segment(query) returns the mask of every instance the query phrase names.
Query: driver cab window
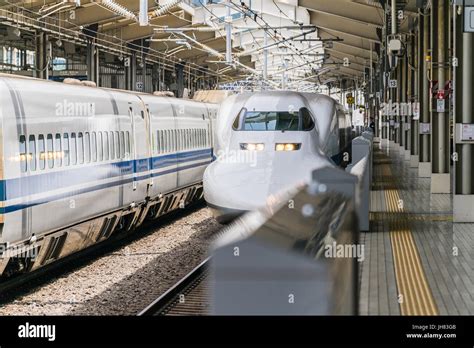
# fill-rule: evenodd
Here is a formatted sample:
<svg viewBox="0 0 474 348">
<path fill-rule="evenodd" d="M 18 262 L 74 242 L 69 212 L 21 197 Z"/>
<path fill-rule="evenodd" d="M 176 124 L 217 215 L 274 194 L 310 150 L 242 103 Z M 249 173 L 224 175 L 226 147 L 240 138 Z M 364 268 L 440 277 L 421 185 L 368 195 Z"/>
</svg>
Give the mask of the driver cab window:
<svg viewBox="0 0 474 348">
<path fill-rule="evenodd" d="M 304 107 L 297 111 L 248 111 L 243 108 L 238 117 L 234 120 L 233 129 L 239 131 L 311 131 L 315 126 L 313 118 L 309 110 Z"/>
</svg>

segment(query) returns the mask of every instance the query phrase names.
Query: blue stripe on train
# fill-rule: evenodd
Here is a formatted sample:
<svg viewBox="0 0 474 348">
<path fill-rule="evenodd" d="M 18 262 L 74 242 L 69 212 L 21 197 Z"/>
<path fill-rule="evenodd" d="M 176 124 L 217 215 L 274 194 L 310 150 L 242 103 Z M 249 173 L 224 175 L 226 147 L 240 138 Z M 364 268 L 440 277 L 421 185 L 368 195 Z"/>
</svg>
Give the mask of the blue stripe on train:
<svg viewBox="0 0 474 348">
<path fill-rule="evenodd" d="M 29 202 L 24 204 L 20 204 L 12 205 L 0 208 L 0 214 L 8 213 L 38 205 L 47 203 L 81 194 L 95 191 L 116 186 L 124 185 L 133 181 L 140 181 L 149 178 L 151 174 L 149 174 L 139 177 L 119 180 L 112 182 L 98 185 L 51 196 Z M 152 177 L 157 177 L 172 173 L 194 168 L 201 166 L 207 165 L 212 162 L 210 161 L 203 162 L 170 169 L 162 172 L 156 173 L 151 173 Z M 190 159 L 193 161 L 195 159 Z"/>
<path fill-rule="evenodd" d="M 12 179 L 0 180 L 0 201 L 8 200 L 68 187 L 87 183 L 91 181 L 103 180 L 147 171 L 163 168 L 175 164 L 181 164 L 196 160 L 211 159 L 212 153 L 212 149 L 207 149 L 174 154 L 165 155 L 149 158 L 141 159 L 89 166 L 89 165 L 78 168 L 73 168 L 65 170 L 35 175 L 30 175 Z"/>
</svg>

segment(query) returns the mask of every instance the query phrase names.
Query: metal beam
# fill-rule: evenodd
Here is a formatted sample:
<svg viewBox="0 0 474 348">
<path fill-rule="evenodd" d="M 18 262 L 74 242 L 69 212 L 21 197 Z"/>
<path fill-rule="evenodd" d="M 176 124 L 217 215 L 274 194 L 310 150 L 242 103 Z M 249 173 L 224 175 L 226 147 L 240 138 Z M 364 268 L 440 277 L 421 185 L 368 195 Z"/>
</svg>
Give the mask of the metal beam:
<svg viewBox="0 0 474 348">
<path fill-rule="evenodd" d="M 380 14 L 381 10 L 375 8 L 371 9 L 363 8 L 358 4 L 350 1 L 345 1 L 341 4 L 341 0 L 336 1 L 318 0 L 299 0 L 298 5 L 312 11 L 325 14 L 332 17 L 337 23 L 338 19 L 347 20 L 368 26 L 381 28 L 383 25 L 382 15 Z"/>
</svg>

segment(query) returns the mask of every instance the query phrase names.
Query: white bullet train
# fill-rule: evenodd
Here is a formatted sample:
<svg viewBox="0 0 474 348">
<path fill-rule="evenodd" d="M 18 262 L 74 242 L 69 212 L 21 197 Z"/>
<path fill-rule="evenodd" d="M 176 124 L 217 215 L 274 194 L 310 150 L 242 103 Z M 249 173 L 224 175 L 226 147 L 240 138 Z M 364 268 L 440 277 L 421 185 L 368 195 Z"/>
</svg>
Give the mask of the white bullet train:
<svg viewBox="0 0 474 348">
<path fill-rule="evenodd" d="M 245 212 L 257 209 L 265 205 L 266 201 L 274 195 L 301 182 L 308 181 L 313 170 L 326 166 L 343 165 L 350 162 L 350 147 L 352 135 L 351 118 L 338 103 L 330 97 L 316 94 L 280 91 L 243 94 L 229 97 L 221 105 L 215 128 L 215 153 L 218 159 L 208 166 L 204 174 L 204 197 L 217 220 L 222 223 L 228 222 Z"/>
<path fill-rule="evenodd" d="M 212 121 L 217 115 L 218 105 L 109 89 L 86 87 L 0 74 L 0 83 L 0 275 L 4 277 L 36 269 L 108 238 L 113 234 L 130 231 L 148 219 L 154 219 L 203 197 L 202 178 L 205 168 L 213 159 Z"/>
</svg>

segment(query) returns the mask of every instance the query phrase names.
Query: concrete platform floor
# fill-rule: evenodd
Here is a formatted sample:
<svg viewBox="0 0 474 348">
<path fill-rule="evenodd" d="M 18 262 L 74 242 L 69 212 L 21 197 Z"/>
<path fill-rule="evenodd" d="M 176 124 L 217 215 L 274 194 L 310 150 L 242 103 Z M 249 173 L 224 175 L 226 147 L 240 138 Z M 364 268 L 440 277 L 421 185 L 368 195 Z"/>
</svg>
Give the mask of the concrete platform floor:
<svg viewBox="0 0 474 348">
<path fill-rule="evenodd" d="M 410 168 L 410 161 L 405 161 L 405 156 L 395 149 L 399 145 L 389 146 L 385 141 L 380 147 L 377 143 L 374 152 L 374 178 L 371 194 L 371 213 L 370 232 L 361 234 L 361 242 L 365 247 L 365 260 L 361 263 L 360 282 L 360 315 L 474 315 L 474 224 L 456 224 L 452 222 L 452 196 L 448 194 L 430 194 L 430 178 L 418 178 L 418 168 Z"/>
</svg>

